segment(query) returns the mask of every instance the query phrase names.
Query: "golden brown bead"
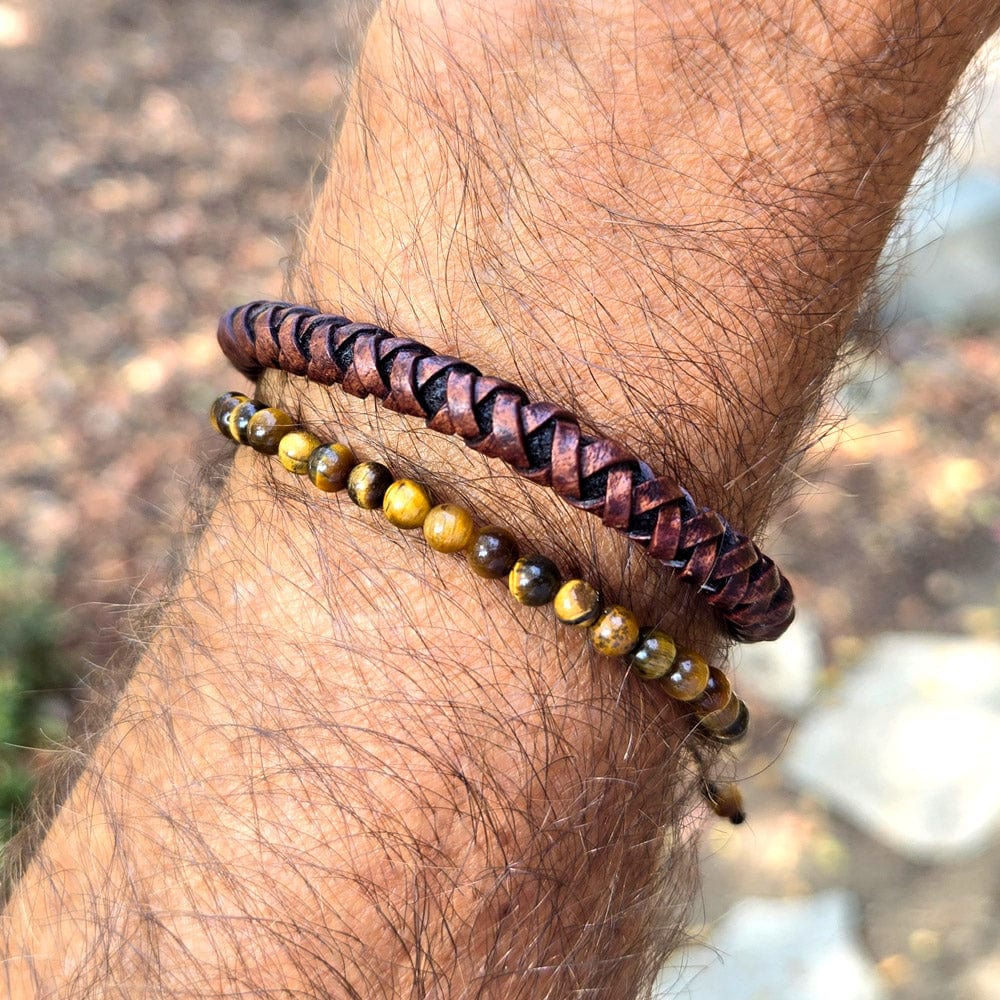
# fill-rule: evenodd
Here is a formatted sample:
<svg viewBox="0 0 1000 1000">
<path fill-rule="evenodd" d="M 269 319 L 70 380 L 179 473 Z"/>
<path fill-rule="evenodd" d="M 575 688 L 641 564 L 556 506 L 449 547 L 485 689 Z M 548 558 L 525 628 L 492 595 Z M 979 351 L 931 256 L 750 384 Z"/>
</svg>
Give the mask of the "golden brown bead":
<svg viewBox="0 0 1000 1000">
<path fill-rule="evenodd" d="M 369 461 L 354 466 L 348 475 L 347 484 L 347 492 L 353 502 L 361 508 L 371 510 L 381 507 L 386 491 L 393 481 L 393 477 L 389 469 L 380 463 Z"/>
<path fill-rule="evenodd" d="M 626 608 L 618 605 L 613 605 L 602 612 L 590 630 L 590 641 L 596 652 L 610 657 L 627 655 L 634 649 L 639 639 L 640 631 L 639 624 L 634 614 Z"/>
<path fill-rule="evenodd" d="M 307 471 L 310 479 L 317 488 L 325 492 L 333 492 L 343 489 L 348 481 L 349 474 L 356 464 L 356 459 L 352 450 L 342 443 L 333 443 L 319 446 L 309 455 Z"/>
<path fill-rule="evenodd" d="M 691 704 L 691 708 L 697 715 L 704 717 L 714 713 L 726 707 L 732 698 L 732 690 L 730 682 L 725 672 L 712 665 L 709 669 L 709 678 L 704 690 Z"/>
<path fill-rule="evenodd" d="M 390 484 L 385 493 L 382 506 L 386 519 L 392 524 L 400 528 L 407 529 L 417 528 L 422 525 L 430 510 L 433 502 L 427 488 L 418 482 L 408 479 L 399 479 Z"/>
<path fill-rule="evenodd" d="M 278 448 L 278 456 L 281 463 L 287 470 L 297 475 L 305 475 L 308 470 L 308 462 L 310 455 L 323 443 L 313 434 L 306 431 L 292 431 L 281 438 Z"/>
<path fill-rule="evenodd" d="M 455 504 L 443 504 L 431 508 L 423 523 L 423 533 L 429 546 L 436 551 L 452 553 L 465 549 L 471 540 L 475 529 L 473 518 L 467 510 Z"/>
<path fill-rule="evenodd" d="M 629 657 L 630 666 L 642 678 L 648 680 L 659 679 L 668 673 L 672 667 L 676 656 L 676 646 L 673 638 L 659 629 L 652 628 L 643 631 L 640 641 Z"/>
<path fill-rule="evenodd" d="M 223 394 L 216 398 L 212 404 L 209 413 L 211 422 L 216 431 L 228 438 L 232 438 L 229 426 L 229 417 L 232 412 L 240 403 L 249 401 L 245 394 L 230 391 Z"/>
<path fill-rule="evenodd" d="M 706 688 L 709 677 L 709 667 L 707 661 L 698 654 L 690 651 L 679 651 L 669 672 L 661 679 L 670 696 L 679 701 L 689 701 L 698 697 Z"/>
<path fill-rule="evenodd" d="M 728 783 L 720 785 L 714 782 L 706 781 L 703 785 L 703 793 L 706 800 L 717 816 L 727 819 L 734 825 L 742 824 L 746 818 L 742 794 L 734 784 Z"/>
<path fill-rule="evenodd" d="M 495 526 L 488 526 L 476 532 L 467 550 L 467 559 L 471 570 L 479 576 L 490 579 L 499 579 L 508 577 L 519 556 L 518 544 L 515 538 L 505 529 Z"/>
<path fill-rule="evenodd" d="M 584 627 L 592 625 L 597 619 L 601 610 L 601 600 L 598 591 L 587 581 L 580 579 L 571 579 L 562 585 L 554 598 L 553 609 L 558 620 L 564 624 Z"/>
<path fill-rule="evenodd" d="M 519 558 L 511 569 L 508 579 L 508 588 L 513 597 L 523 604 L 530 606 L 540 606 L 552 601 L 560 585 L 560 578 L 558 569 L 552 561 L 543 555 L 534 554 L 529 556 Z"/>
<path fill-rule="evenodd" d="M 249 443 L 247 435 L 249 423 L 252 418 L 261 408 L 259 404 L 252 400 L 247 399 L 237 404 L 229 413 L 227 425 L 229 435 L 234 441 L 245 445 Z"/>
<path fill-rule="evenodd" d="M 277 453 L 281 439 L 295 428 L 295 423 L 290 415 L 277 407 L 265 407 L 260 409 L 250 418 L 246 432 L 247 443 L 255 449 L 263 453 L 272 455 Z"/>
<path fill-rule="evenodd" d="M 699 725 L 702 729 L 714 734 L 724 731 L 736 722 L 739 716 L 741 700 L 732 691 L 728 702 L 722 707 L 712 712 L 702 715 L 699 720 Z"/>
</svg>

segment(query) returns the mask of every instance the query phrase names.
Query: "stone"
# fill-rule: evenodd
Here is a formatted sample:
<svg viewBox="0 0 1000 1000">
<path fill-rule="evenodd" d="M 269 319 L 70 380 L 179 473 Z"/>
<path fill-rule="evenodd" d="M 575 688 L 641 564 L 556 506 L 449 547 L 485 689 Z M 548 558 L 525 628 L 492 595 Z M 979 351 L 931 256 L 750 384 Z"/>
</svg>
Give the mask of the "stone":
<svg viewBox="0 0 1000 1000">
<path fill-rule="evenodd" d="M 834 890 L 811 897 L 794 899 L 747 898 L 739 902 L 716 926 L 706 946 L 689 947 L 671 957 L 660 972 L 653 994 L 654 1000 L 799 1000 L 881 1000 L 887 994 L 871 960 L 863 953 L 856 939 L 858 920 L 855 898 L 844 890 Z"/>
<path fill-rule="evenodd" d="M 900 232 L 907 235 L 891 243 L 885 256 L 886 268 L 900 267 L 904 276 L 893 296 L 889 297 L 881 311 L 882 321 L 896 324 L 918 321 L 945 331 L 994 322 L 1000 314 L 1000 180 L 994 172 L 974 168 L 944 184 L 914 184 L 920 194 L 909 203 Z"/>
<path fill-rule="evenodd" d="M 896 633 L 880 637 L 844 681 L 839 690 L 808 714 L 796 730 L 784 757 L 784 773 L 800 789 L 819 798 L 881 842 L 917 860 L 949 860 L 976 852 L 1000 829 L 1000 783 L 996 779 L 996 765 L 1000 758 L 1000 642 L 914 633 Z"/>
<path fill-rule="evenodd" d="M 972 967 L 961 979 L 956 996 L 956 1000 L 1000 1000 L 1000 951 L 994 951 Z"/>
</svg>

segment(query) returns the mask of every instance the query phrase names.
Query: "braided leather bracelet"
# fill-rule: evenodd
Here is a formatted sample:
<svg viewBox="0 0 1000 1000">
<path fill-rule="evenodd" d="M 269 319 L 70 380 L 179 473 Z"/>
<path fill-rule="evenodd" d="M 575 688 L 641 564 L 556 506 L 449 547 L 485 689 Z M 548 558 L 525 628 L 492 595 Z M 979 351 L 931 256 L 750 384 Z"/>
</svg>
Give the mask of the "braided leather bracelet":
<svg viewBox="0 0 1000 1000">
<path fill-rule="evenodd" d="M 792 587 L 771 559 L 716 512 L 698 507 L 686 489 L 653 470 L 615 441 L 583 433 L 574 414 L 549 402 L 532 402 L 524 390 L 510 382 L 481 374 L 474 366 L 376 326 L 286 303 L 258 301 L 229 310 L 220 321 L 217 339 L 233 367 L 254 381 L 270 367 L 328 386 L 339 384 L 346 393 L 362 398 L 372 395 L 394 411 L 423 418 L 431 429 L 461 437 L 468 446 L 489 457 L 500 458 L 523 477 L 549 487 L 570 504 L 601 517 L 604 524 L 625 534 L 702 593 L 736 640 L 750 642 L 774 639 L 783 633 L 794 617 Z"/>
</svg>

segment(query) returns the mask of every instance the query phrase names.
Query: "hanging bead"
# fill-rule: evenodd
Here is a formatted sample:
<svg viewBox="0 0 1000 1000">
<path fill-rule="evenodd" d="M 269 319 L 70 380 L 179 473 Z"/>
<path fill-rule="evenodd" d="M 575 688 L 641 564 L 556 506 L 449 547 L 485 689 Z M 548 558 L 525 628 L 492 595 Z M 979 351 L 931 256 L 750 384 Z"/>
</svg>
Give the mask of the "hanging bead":
<svg viewBox="0 0 1000 1000">
<path fill-rule="evenodd" d="M 718 784 L 712 781 L 704 781 L 702 789 L 704 797 L 717 816 L 727 819 L 734 825 L 742 824 L 746 819 L 743 797 L 738 788 L 733 783 Z"/>
</svg>

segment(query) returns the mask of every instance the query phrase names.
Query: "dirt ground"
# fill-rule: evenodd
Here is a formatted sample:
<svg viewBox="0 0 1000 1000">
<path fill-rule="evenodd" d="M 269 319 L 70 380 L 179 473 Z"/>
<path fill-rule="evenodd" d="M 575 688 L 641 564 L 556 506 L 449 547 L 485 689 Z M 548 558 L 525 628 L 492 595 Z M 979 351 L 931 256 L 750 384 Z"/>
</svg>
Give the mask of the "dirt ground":
<svg viewBox="0 0 1000 1000">
<path fill-rule="evenodd" d="M 281 262 L 292 246 L 338 98 L 353 21 L 346 5 L 306 0 L 14 0 L 0 3 L 0 397 L 6 436 L 0 459 L 0 539 L 66 611 L 70 653 L 100 666 L 116 648 L 122 606 L 156 592 L 169 572 L 171 542 L 199 463 L 222 453 L 205 424 L 208 402 L 235 381 L 213 343 L 216 315 L 231 304 L 281 290 Z M 863 405 L 864 418 L 832 423 L 807 464 L 799 501 L 777 519 L 774 548 L 791 572 L 803 607 L 816 615 L 827 647 L 831 682 L 847 668 L 867 638 L 886 630 L 934 630 L 1000 637 L 1000 342 L 993 328 L 936 333 L 909 328 L 888 338 Z M 784 788 L 773 762 L 788 724 L 765 716 L 744 759 L 756 818 L 748 831 L 710 833 L 705 853 L 713 855 L 703 908 L 710 918 L 738 893 L 795 894 L 846 884 L 862 898 L 863 942 L 899 1000 L 997 997 L 1000 846 L 968 862 L 937 866 L 912 864 Z"/>
</svg>

